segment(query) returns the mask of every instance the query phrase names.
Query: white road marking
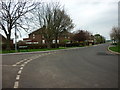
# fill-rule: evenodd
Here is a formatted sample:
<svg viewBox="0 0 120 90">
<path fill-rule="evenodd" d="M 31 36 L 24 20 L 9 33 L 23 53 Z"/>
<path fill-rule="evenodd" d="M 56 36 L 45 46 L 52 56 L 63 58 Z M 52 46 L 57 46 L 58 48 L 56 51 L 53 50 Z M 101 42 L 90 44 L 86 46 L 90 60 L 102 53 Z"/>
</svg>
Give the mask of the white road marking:
<svg viewBox="0 0 120 90">
<path fill-rule="evenodd" d="M 31 59 L 25 62 L 29 62 L 35 59 Z"/>
<path fill-rule="evenodd" d="M 14 85 L 14 88 L 18 88 L 19 84 L 19 82 L 17 80 Z"/>
<path fill-rule="evenodd" d="M 13 65 L 0 65 L 0 67 L 3 67 L 8 66 L 6 67 L 11 67 Z"/>
<path fill-rule="evenodd" d="M 23 63 L 25 64 L 29 63 L 27 62 L 27 61 Z"/>
<path fill-rule="evenodd" d="M 20 65 L 24 67 L 26 65 L 24 64 Z"/>
<path fill-rule="evenodd" d="M 19 70 L 18 74 L 21 74 L 22 70 Z"/>
<path fill-rule="evenodd" d="M 29 60 L 30 61 L 25 61 L 28 63 L 31 61 Z"/>
<path fill-rule="evenodd" d="M 12 65 L 12 66 L 16 66 L 21 63 L 27 60 L 28 59 L 23 59 L 25 60 L 22 60 L 18 62 L 17 63 Z"/>
<path fill-rule="evenodd" d="M 21 66 L 20 70 L 18 71 L 18 75 L 16 76 L 16 80 L 14 84 L 14 88 L 18 88 L 19 87 L 19 83 L 20 75 L 22 71 L 24 66 L 29 62 L 35 59 L 41 57 L 39 56 L 43 56 L 56 53 L 57 52 L 52 52 L 54 53 L 47 53 L 33 57 L 30 57 L 33 59 L 25 59 L 16 63 L 17 64 L 15 64 L 11 66 L 16 66 L 21 63 L 24 62 L 22 65 Z M 23 61 L 27 61 L 25 62 Z"/>
<path fill-rule="evenodd" d="M 19 69 L 22 70 L 24 68 L 22 67 Z"/>
<path fill-rule="evenodd" d="M 17 64 L 11 66 L 13 66 L 13 67 L 18 65 L 15 65 Z"/>
<path fill-rule="evenodd" d="M 19 80 L 20 79 L 20 75 L 17 75 L 16 80 Z"/>
<path fill-rule="evenodd" d="M 19 64 L 27 60 L 28 59 L 23 59 L 25 60 L 22 60 L 16 63 L 17 64 Z"/>
<path fill-rule="evenodd" d="M 22 62 L 23 62 L 23 60 L 19 62 L 16 63 L 16 65 L 21 63 Z"/>
</svg>

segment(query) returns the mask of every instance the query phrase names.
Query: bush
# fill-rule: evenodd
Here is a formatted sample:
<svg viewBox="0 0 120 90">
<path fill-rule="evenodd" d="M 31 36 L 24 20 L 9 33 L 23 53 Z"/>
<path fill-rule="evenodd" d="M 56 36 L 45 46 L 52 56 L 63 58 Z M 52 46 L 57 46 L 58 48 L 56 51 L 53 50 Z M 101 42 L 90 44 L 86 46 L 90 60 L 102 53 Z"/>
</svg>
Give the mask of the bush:
<svg viewBox="0 0 120 90">
<path fill-rule="evenodd" d="M 2 45 L 2 50 L 6 50 L 7 45 L 5 44 Z"/>
<path fill-rule="evenodd" d="M 7 44 L 2 44 L 1 46 L 2 50 L 6 50 L 7 48 Z M 14 44 L 12 45 L 10 45 L 11 50 L 15 49 L 14 48 Z"/>
<path fill-rule="evenodd" d="M 81 45 L 78 43 L 71 43 L 69 44 L 60 44 L 60 46 L 65 47 L 79 47 Z"/>
<path fill-rule="evenodd" d="M 55 48 L 55 44 L 53 44 L 52 43 L 51 48 Z M 57 44 L 57 48 L 59 48 L 60 44 Z"/>
<path fill-rule="evenodd" d="M 26 45 L 19 45 L 22 46 L 24 47 L 22 48 L 22 47 L 18 49 L 41 49 L 46 48 L 47 48 L 47 45 L 45 44 L 39 45 L 41 44 L 26 44 L 28 45 L 24 44 Z M 63 47 L 75 47 L 84 46 L 79 43 L 75 43 L 65 44 L 61 43 L 63 44 L 58 44 L 58 47 L 56 48 Z M 52 43 L 51 48 L 55 48 L 55 44 L 53 44 Z M 27 46 L 28 47 L 25 47 L 23 46 Z"/>
</svg>

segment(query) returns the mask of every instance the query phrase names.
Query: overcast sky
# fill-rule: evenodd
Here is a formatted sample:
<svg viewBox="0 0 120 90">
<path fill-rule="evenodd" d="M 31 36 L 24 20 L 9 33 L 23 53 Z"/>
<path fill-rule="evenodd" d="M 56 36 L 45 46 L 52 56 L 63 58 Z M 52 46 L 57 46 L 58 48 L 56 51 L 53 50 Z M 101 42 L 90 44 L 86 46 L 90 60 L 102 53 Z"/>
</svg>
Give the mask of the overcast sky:
<svg viewBox="0 0 120 90">
<path fill-rule="evenodd" d="M 74 23 L 77 26 L 74 29 L 74 31 L 80 29 L 87 30 L 93 33 L 94 34 L 98 33 L 102 35 L 108 39 L 109 39 L 109 34 L 111 30 L 112 27 L 114 26 L 118 26 L 118 1 L 120 0 L 53 0 L 51 1 L 55 2 L 59 1 L 62 5 L 64 5 L 65 8 L 67 12 L 71 17 L 72 18 Z M 45 2 L 50 2 L 50 0 L 42 0 Z"/>
<path fill-rule="evenodd" d="M 75 28 L 72 30 L 74 31 L 79 29 L 86 30 L 90 31 L 93 35 L 94 34 L 98 33 L 102 35 L 107 39 L 110 39 L 109 35 L 111 30 L 113 26 L 118 26 L 118 1 L 120 0 L 42 0 L 42 2 L 61 2 L 59 3 L 65 7 L 65 9 L 72 19 L 74 24 L 75 24 Z M 25 38 L 29 36 L 25 33 L 22 33 L 23 38 Z M 38 0 L 31 0 L 34 1 L 40 1 Z"/>
</svg>

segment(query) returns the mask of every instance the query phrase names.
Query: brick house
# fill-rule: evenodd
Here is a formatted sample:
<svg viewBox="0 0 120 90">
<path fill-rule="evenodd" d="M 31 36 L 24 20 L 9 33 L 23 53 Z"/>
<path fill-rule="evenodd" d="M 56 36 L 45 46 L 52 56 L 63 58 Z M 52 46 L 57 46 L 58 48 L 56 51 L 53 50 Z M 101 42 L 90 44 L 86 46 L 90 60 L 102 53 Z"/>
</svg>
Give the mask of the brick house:
<svg viewBox="0 0 120 90">
<path fill-rule="evenodd" d="M 2 49 L 6 49 L 7 41 L 7 40 L 1 33 L 0 35 L 0 47 L 2 47 Z M 10 46 L 13 47 L 13 40 L 10 40 Z"/>
<path fill-rule="evenodd" d="M 44 44 L 46 44 L 46 41 L 43 35 L 42 34 L 40 29 L 37 30 L 32 32 L 33 33 L 28 34 L 29 37 L 27 38 L 23 38 L 23 42 L 26 44 L 41 44 L 39 45 Z M 59 44 L 64 42 L 64 40 L 70 40 L 70 37 L 71 33 L 66 33 L 64 34 L 60 37 L 58 38 L 57 43 Z M 53 45 L 55 42 L 55 40 L 52 40 Z"/>
<path fill-rule="evenodd" d="M 6 44 L 7 40 L 6 39 L 3 35 L 0 34 L 0 44 L 3 44 L 1 45 Z"/>
<path fill-rule="evenodd" d="M 5 45 L 3 44 L 7 44 L 7 40 L 1 33 L 0 36 L 0 44 Z M 10 43 L 12 46 L 13 44 L 13 40 L 11 38 Z"/>
</svg>

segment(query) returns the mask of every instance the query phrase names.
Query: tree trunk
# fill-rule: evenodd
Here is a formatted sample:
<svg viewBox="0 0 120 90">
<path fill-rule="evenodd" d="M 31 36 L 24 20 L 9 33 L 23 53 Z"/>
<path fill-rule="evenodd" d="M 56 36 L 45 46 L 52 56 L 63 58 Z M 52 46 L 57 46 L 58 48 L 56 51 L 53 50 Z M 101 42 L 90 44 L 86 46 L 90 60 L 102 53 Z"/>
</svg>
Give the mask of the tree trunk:
<svg viewBox="0 0 120 90">
<path fill-rule="evenodd" d="M 7 38 L 7 44 L 6 42 L 7 45 L 6 50 L 10 51 L 11 50 L 10 43 L 10 37 Z"/>
<path fill-rule="evenodd" d="M 51 49 L 51 41 L 48 40 L 47 43 L 47 48 L 50 49 Z"/>
<path fill-rule="evenodd" d="M 57 42 L 58 38 L 56 36 L 55 41 L 55 48 L 58 48 L 58 46 Z"/>
</svg>

